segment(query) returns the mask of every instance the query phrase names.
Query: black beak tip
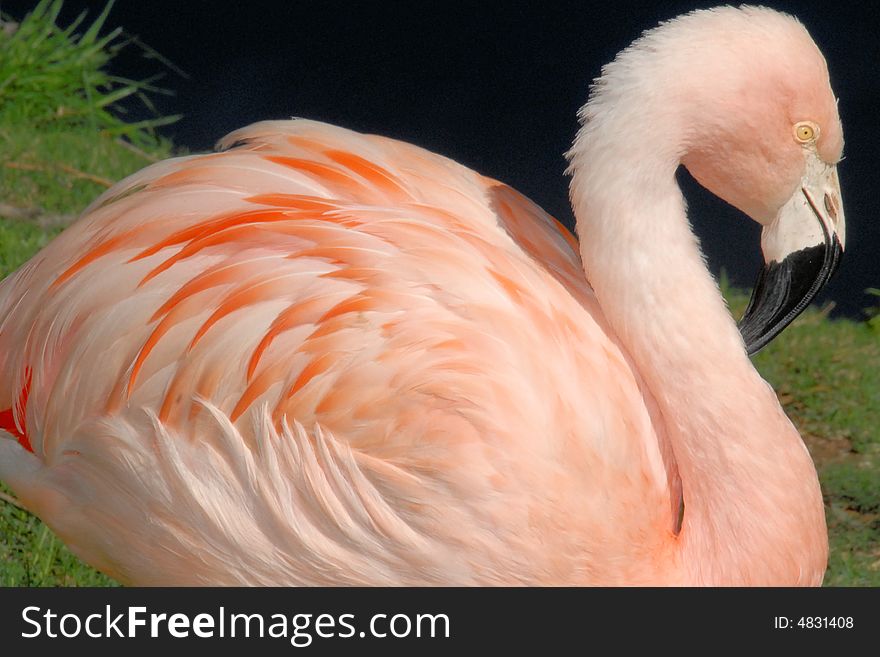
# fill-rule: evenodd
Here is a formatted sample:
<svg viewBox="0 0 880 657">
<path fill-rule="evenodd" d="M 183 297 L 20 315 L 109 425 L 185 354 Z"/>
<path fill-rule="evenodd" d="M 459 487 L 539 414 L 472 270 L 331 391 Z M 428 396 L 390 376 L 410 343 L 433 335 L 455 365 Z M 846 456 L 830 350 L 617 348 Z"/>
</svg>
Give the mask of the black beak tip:
<svg viewBox="0 0 880 657">
<path fill-rule="evenodd" d="M 772 262 L 765 266 L 759 274 L 748 306 L 739 324 L 740 332 L 750 356 L 755 354 L 768 344 L 805 309 L 837 269 L 843 249 L 835 234 L 821 244 L 791 253 L 780 262 Z"/>
</svg>

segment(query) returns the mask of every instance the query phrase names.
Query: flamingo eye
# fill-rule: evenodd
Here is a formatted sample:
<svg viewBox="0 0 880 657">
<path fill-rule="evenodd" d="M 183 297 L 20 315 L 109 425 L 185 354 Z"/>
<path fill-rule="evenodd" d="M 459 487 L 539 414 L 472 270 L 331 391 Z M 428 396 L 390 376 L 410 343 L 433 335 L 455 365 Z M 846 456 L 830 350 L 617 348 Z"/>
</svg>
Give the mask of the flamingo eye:
<svg viewBox="0 0 880 657">
<path fill-rule="evenodd" d="M 811 122 L 800 122 L 794 125 L 794 133 L 796 140 L 803 144 L 814 142 L 818 136 L 819 129 L 817 125 Z"/>
</svg>

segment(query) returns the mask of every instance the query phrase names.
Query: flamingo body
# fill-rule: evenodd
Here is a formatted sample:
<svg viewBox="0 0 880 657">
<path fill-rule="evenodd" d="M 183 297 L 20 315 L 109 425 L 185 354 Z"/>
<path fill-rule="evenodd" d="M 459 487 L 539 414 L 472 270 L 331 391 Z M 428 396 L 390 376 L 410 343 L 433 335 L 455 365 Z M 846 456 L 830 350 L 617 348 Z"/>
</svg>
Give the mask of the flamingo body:
<svg viewBox="0 0 880 657">
<path fill-rule="evenodd" d="M 583 112 L 587 122 L 572 152 L 572 190 L 581 243 L 532 202 L 505 185 L 413 145 L 306 120 L 259 123 L 227 136 L 218 153 L 168 160 L 127 178 L 94 202 L 76 223 L 0 285 L 0 427 L 0 477 L 83 558 L 121 581 L 138 584 L 817 584 L 824 573 L 827 539 L 815 470 L 796 432 L 753 367 L 688 229 L 683 204 L 665 158 L 650 170 L 650 142 L 620 149 L 618 165 L 595 154 L 617 132 L 603 129 L 603 103 L 614 104 L 615 77 L 629 65 L 625 52 Z M 779 183 L 751 199 L 741 177 L 729 188 L 703 150 L 676 148 L 717 193 L 747 208 L 776 209 Z M 747 27 L 767 21 L 801 45 L 805 31 L 786 16 L 729 9 L 716 10 Z M 709 25 L 713 12 L 698 12 L 639 41 L 650 55 L 654 42 Z M 811 141 L 784 161 L 796 170 L 807 156 L 840 157 L 832 125 L 815 147 Z M 664 287 L 691 285 L 688 297 L 662 304 Z"/>
<path fill-rule="evenodd" d="M 578 581 L 576 554 L 606 551 L 610 557 L 645 543 L 622 531 L 615 544 L 584 546 L 594 531 L 569 527 L 576 508 L 631 479 L 647 482 L 639 527 L 652 524 L 672 532 L 672 500 L 651 413 L 635 372 L 602 325 L 601 312 L 585 280 L 573 239 L 553 219 L 515 191 L 439 156 L 406 144 L 307 120 L 258 124 L 229 136 L 227 151 L 160 163 L 130 178 L 100 198 L 75 225 L 3 285 L 3 371 L 16 372 L 1 407 L 15 407 L 19 440 L 43 460 L 36 498 L 48 491 L 66 508 L 58 532 L 86 555 L 110 554 L 107 527 L 125 531 L 137 549 L 99 565 L 125 582 L 214 582 L 227 554 L 212 555 L 207 545 L 179 546 L 180 522 L 203 534 L 236 535 L 242 543 L 267 534 L 289 545 L 316 543 L 284 568 L 265 545 L 264 573 L 249 567 L 247 578 L 221 577 L 219 581 L 325 583 L 336 568 L 348 583 L 394 583 L 402 574 L 398 541 L 424 554 L 424 568 L 406 577 L 405 582 Z M 607 447 L 592 453 L 573 441 L 579 417 L 591 417 Z M 556 534 L 560 542 L 542 555 L 522 548 L 539 537 Z M 590 372 L 604 383 L 585 396 L 577 373 Z M 247 508 L 254 493 L 273 509 L 265 519 Z M 477 539 L 486 546 L 482 554 L 461 556 L 456 548 Z M 633 510 L 606 499 L 603 513 L 631 517 Z M 277 461 L 279 481 L 265 482 L 269 457 Z M 116 513 L 95 508 L 94 499 L 116 500 Z M 179 482 L 162 473 L 173 466 L 188 474 Z M 632 412 L 622 415 L 606 402 L 609 395 Z M 58 479 L 77 473 L 75 494 Z M 529 507 L 553 510 L 536 518 Z M 337 481 L 321 472 L 338 467 Z M 638 440 L 614 441 L 624 431 Z M 231 492 L 227 478 L 243 478 Z M 192 569 L 193 556 L 207 567 Z M 366 542 L 375 554 L 360 554 Z M 26 404 L 14 404 L 28 390 Z"/>
</svg>

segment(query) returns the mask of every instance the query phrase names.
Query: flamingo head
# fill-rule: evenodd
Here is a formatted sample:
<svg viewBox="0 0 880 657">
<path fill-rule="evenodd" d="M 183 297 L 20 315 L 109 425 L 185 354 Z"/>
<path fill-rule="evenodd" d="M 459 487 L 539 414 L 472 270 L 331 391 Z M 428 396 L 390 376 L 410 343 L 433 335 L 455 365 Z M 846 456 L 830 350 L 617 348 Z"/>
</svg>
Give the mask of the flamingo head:
<svg viewBox="0 0 880 657">
<path fill-rule="evenodd" d="M 680 75 L 684 133 L 681 161 L 701 184 L 763 225 L 761 243 L 765 264 L 757 280 L 750 303 L 739 326 L 750 355 L 766 345 L 806 307 L 835 271 L 845 244 L 845 224 L 836 166 L 844 149 L 842 130 L 825 60 L 804 27 L 793 18 L 768 9 L 727 7 L 685 15 L 675 27 L 691 37 L 680 42 L 684 56 L 669 60 L 678 64 L 666 73 Z M 656 31 L 663 37 L 665 25 Z"/>
</svg>

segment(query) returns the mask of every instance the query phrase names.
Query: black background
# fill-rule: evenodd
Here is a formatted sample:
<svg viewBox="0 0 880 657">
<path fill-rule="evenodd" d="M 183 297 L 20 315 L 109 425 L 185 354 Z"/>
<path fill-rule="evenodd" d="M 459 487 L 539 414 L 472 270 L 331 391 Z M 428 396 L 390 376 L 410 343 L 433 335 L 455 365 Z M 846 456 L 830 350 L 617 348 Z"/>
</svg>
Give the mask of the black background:
<svg viewBox="0 0 880 657">
<path fill-rule="evenodd" d="M 573 223 L 563 156 L 577 130 L 576 111 L 587 98 L 588 85 L 603 65 L 647 27 L 692 9 L 721 3 L 700 1 L 650 3 L 621 0 L 540 2 L 393 2 L 162 0 L 116 0 L 108 22 L 147 43 L 187 74 L 185 79 L 130 46 L 114 65 L 116 72 L 138 79 L 166 70 L 162 84 L 176 94 L 156 101 L 162 113 L 185 115 L 163 132 L 189 150 L 205 150 L 228 131 L 258 120 L 302 116 L 410 141 L 455 159 L 487 175 L 503 180 L 525 193 L 570 227 Z M 840 170 L 847 221 L 847 249 L 840 271 L 819 301 L 834 300 L 838 311 L 854 317 L 875 302 L 863 290 L 880 284 L 880 236 L 877 162 L 880 119 L 877 114 L 880 85 L 880 15 L 875 2 L 770 1 L 764 4 L 799 16 L 826 55 L 847 138 L 846 157 Z M 683 171 L 680 176 L 691 208 L 691 217 L 715 273 L 723 266 L 736 284 L 750 288 L 760 263 L 758 226 L 700 188 Z M 95 17 L 105 2 L 66 0 L 62 23 L 71 20 L 85 8 Z M 0 0 L 2 11 L 20 17 L 34 2 Z"/>
</svg>

